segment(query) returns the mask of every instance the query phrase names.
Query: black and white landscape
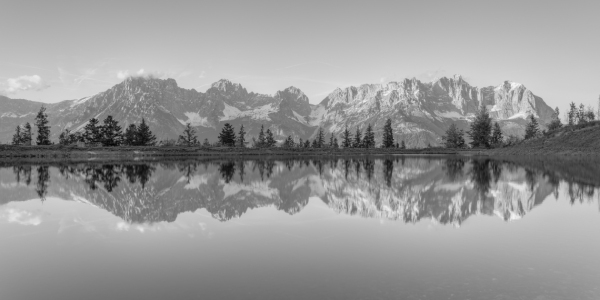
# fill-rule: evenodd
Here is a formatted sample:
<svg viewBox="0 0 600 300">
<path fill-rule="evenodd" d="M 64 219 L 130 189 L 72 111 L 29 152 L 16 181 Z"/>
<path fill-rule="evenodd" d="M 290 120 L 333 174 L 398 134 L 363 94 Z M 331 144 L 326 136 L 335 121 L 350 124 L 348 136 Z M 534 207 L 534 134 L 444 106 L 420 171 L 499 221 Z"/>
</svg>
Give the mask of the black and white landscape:
<svg viewBox="0 0 600 300">
<path fill-rule="evenodd" d="M 224 123 L 230 123 L 237 127 L 243 125 L 250 136 L 257 136 L 262 125 L 271 130 L 280 142 L 290 135 L 296 139 L 313 138 L 319 127 L 338 136 L 347 128 L 354 132 L 356 127 L 366 128 L 367 124 L 373 124 L 377 140 L 381 137 L 383 125 L 388 118 L 394 120 L 392 124 L 397 140 L 404 140 L 409 147 L 422 147 L 441 144 L 440 138 L 452 122 L 466 129 L 481 105 L 487 106 L 492 118 L 500 123 L 505 135 L 524 135 L 527 116 L 534 115 L 543 126 L 551 121 L 554 110 L 523 84 L 507 81 L 495 86 L 473 87 L 460 76 L 449 77 L 443 77 L 431 82 L 422 82 L 414 78 L 383 84 L 368 84 L 335 89 L 316 105 L 310 104 L 308 97 L 298 88 L 292 86 L 271 95 L 260 94 L 249 91 L 240 84 L 224 79 L 214 83 L 204 92 L 179 87 L 175 79 L 159 79 L 151 77 L 130 77 L 109 89 L 88 97 L 50 104 L 0 97 L 0 107 L 1 115 L 0 140 L 9 140 L 16 126 L 32 121 L 41 106 L 46 105 L 54 140 L 65 129 L 81 131 L 89 119 L 94 118 L 101 120 L 110 115 L 126 127 L 130 123 L 139 123 L 143 117 L 159 139 L 175 139 L 183 130 L 186 123 L 190 123 L 196 130 L 201 139 L 215 140 Z"/>
</svg>

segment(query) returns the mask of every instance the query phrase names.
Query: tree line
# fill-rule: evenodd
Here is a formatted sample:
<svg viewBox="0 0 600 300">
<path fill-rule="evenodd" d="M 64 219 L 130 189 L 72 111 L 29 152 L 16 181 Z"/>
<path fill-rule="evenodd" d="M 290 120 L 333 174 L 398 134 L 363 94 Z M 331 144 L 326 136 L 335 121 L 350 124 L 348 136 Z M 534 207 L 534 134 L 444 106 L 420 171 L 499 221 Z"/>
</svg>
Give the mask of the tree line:
<svg viewBox="0 0 600 300">
<path fill-rule="evenodd" d="M 446 148 L 463 148 L 467 147 L 464 136 L 466 133 L 471 139 L 470 146 L 473 148 L 486 148 L 508 146 L 520 141 L 520 138 L 512 135 L 505 138 L 498 121 L 492 124 L 492 120 L 486 107 L 482 105 L 475 117 L 475 120 L 470 124 L 470 128 L 467 132 L 458 128 L 455 124 L 451 124 L 442 138 L 443 143 Z M 563 127 L 560 117 L 560 109 L 556 107 L 550 121 L 547 125 L 547 130 L 541 130 L 538 120 L 532 112 L 528 116 L 523 139 L 526 140 L 546 135 L 548 133 Z M 572 101 L 566 114 L 567 125 L 570 126 L 584 124 L 595 120 L 597 116 L 591 106 L 585 107 L 582 103 L 578 106 Z"/>
</svg>

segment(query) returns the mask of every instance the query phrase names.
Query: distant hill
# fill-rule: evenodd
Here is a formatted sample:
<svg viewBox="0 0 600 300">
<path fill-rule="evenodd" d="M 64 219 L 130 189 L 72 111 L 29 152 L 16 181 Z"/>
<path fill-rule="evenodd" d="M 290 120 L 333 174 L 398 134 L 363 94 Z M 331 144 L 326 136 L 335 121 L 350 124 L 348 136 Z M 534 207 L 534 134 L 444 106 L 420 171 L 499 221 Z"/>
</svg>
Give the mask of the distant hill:
<svg viewBox="0 0 600 300">
<path fill-rule="evenodd" d="M 377 141 L 381 138 L 383 126 L 387 118 L 391 118 L 396 141 L 404 140 L 408 147 L 421 147 L 440 144 L 440 138 L 451 123 L 455 123 L 461 128 L 467 128 L 475 113 L 481 105 L 487 105 L 492 117 L 501 124 L 505 134 L 523 134 L 527 115 L 532 114 L 539 118 L 542 125 L 550 121 L 553 111 L 543 100 L 521 84 L 507 81 L 499 85 L 480 88 L 473 87 L 460 76 L 445 77 L 426 83 L 413 78 L 385 84 L 367 84 L 336 89 L 316 105 L 310 104 L 307 96 L 298 88 L 290 87 L 271 95 L 249 92 L 239 84 L 224 79 L 216 82 L 204 93 L 179 87 L 174 79 L 162 79 L 143 77 L 131 77 L 107 90 L 92 96 L 50 104 L 10 98 L 0 96 L 0 142 L 9 142 L 16 126 L 28 122 L 33 122 L 36 113 L 43 104 L 47 107 L 53 140 L 65 129 L 80 131 L 91 117 L 102 119 L 111 114 L 125 128 L 128 124 L 140 122 L 143 117 L 159 139 L 176 139 L 188 121 L 195 128 L 200 139 L 207 138 L 214 141 L 225 121 L 231 123 L 238 129 L 243 123 L 250 138 L 257 136 L 261 126 L 271 129 L 277 139 L 282 141 L 290 134 L 295 140 L 312 138 L 320 127 L 339 136 L 347 126 L 353 133 L 358 126 L 364 130 L 369 123 L 373 125 Z"/>
</svg>

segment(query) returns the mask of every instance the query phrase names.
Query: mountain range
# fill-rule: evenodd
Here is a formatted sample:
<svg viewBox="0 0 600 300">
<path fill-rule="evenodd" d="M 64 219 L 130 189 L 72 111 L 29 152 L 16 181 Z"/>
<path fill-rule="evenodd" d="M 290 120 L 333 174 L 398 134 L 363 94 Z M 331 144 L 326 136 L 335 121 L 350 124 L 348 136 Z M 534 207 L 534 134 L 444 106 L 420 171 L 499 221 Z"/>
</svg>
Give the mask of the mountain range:
<svg viewBox="0 0 600 300">
<path fill-rule="evenodd" d="M 422 82 L 414 78 L 385 84 L 367 84 L 335 89 L 317 105 L 310 104 L 307 96 L 298 88 L 290 87 L 270 95 L 249 92 L 241 85 L 224 79 L 216 82 L 204 93 L 179 87 L 174 79 L 161 79 L 149 77 L 130 77 L 109 89 L 92 96 L 49 104 L 21 99 L 11 99 L 0 95 L 0 142 L 9 142 L 16 126 L 29 122 L 33 123 L 35 115 L 42 105 L 46 106 L 54 141 L 65 128 L 74 131 L 81 130 L 92 117 L 102 119 L 111 114 L 125 128 L 128 124 L 140 122 L 143 117 L 159 139 L 176 139 L 187 123 L 191 123 L 202 141 L 205 137 L 214 142 L 224 122 L 229 122 L 237 128 L 243 124 L 250 138 L 258 135 L 261 125 L 270 129 L 279 141 L 291 134 L 296 140 L 312 138 L 320 128 L 339 136 L 347 126 L 353 133 L 357 126 L 363 129 L 370 123 L 374 126 L 376 139 L 380 140 L 385 119 L 391 118 L 396 141 L 404 140 L 408 147 L 421 147 L 440 144 L 442 136 L 451 123 L 456 123 L 458 127 L 466 129 L 481 105 L 487 106 L 491 115 L 501 126 L 505 134 L 523 135 L 528 114 L 536 115 L 542 126 L 550 121 L 553 111 L 543 100 L 522 84 L 506 81 L 499 85 L 480 88 L 472 86 L 460 76 L 449 77 L 443 77 L 431 82 Z"/>
</svg>

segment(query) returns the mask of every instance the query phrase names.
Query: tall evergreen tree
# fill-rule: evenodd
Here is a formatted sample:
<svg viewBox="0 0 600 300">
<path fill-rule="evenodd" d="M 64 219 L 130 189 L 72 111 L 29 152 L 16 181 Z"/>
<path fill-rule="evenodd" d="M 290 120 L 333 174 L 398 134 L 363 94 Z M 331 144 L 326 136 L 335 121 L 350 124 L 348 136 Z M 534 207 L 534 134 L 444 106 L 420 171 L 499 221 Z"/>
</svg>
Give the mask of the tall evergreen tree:
<svg viewBox="0 0 600 300">
<path fill-rule="evenodd" d="M 587 109 L 586 110 L 586 118 L 588 122 L 594 121 L 596 117 L 595 113 L 591 105 L 588 105 Z"/>
<path fill-rule="evenodd" d="M 345 148 L 350 148 L 352 145 L 352 143 L 350 131 L 349 132 L 347 125 L 342 135 L 342 147 Z"/>
<path fill-rule="evenodd" d="M 51 143 L 49 138 L 50 136 L 50 126 L 46 125 L 48 124 L 46 109 L 43 105 L 35 118 L 36 122 L 35 124 L 38 129 L 38 135 L 36 141 L 37 145 L 50 145 Z"/>
<path fill-rule="evenodd" d="M 495 146 L 496 146 L 500 145 L 503 141 L 503 134 L 500 126 L 498 122 L 495 122 L 493 128 L 491 139 L 491 144 Z"/>
<path fill-rule="evenodd" d="M 311 147 L 314 148 L 319 148 L 319 146 L 317 138 L 313 139 L 313 141 Z"/>
<path fill-rule="evenodd" d="M 357 127 L 353 142 L 353 146 L 354 148 L 358 148 L 362 146 L 362 133 L 359 127 L 357 125 Z"/>
<path fill-rule="evenodd" d="M 465 145 L 464 134 L 463 130 L 459 130 L 457 126 L 453 123 L 449 126 L 449 127 L 445 134 L 446 135 L 441 138 L 444 140 L 444 144 L 446 148 L 464 148 Z"/>
<path fill-rule="evenodd" d="M 539 132 L 539 128 L 538 123 L 533 114 L 532 114 L 528 117 L 529 121 L 526 126 L 525 135 L 525 139 L 529 139 L 533 138 L 537 136 Z"/>
<path fill-rule="evenodd" d="M 334 134 L 332 133 L 330 133 L 330 137 L 328 146 L 329 148 L 333 148 L 334 140 Z"/>
<path fill-rule="evenodd" d="M 317 134 L 317 135 L 315 138 L 316 144 L 316 148 L 320 148 L 324 147 L 325 143 L 325 135 L 323 129 L 324 128 L 319 127 Z"/>
<path fill-rule="evenodd" d="M 179 142 L 185 145 L 190 146 L 196 145 L 198 143 L 198 139 L 197 139 L 195 130 L 192 128 L 190 123 L 186 123 L 186 127 L 183 132 L 182 135 L 179 135 Z M 206 144 L 208 141 L 206 138 L 205 140 Z"/>
<path fill-rule="evenodd" d="M 548 130 L 550 131 L 555 130 L 562 127 L 562 123 L 560 119 L 560 112 L 558 107 L 556 107 L 551 121 L 548 125 Z"/>
<path fill-rule="evenodd" d="M 22 143 L 22 138 L 21 127 L 22 126 L 18 125 L 15 130 L 15 134 L 13 136 L 12 141 L 12 145 L 21 145 Z"/>
<path fill-rule="evenodd" d="M 401 142 L 400 149 L 406 149 L 406 145 L 403 139 Z"/>
<path fill-rule="evenodd" d="M 276 146 L 277 143 L 271 130 L 267 128 L 265 140 L 266 147 L 272 147 Z"/>
<path fill-rule="evenodd" d="M 302 138 L 299 138 L 299 141 L 297 146 L 299 147 L 297 148 L 302 148 L 304 147 L 304 143 Z"/>
<path fill-rule="evenodd" d="M 113 117 L 109 115 L 103 120 L 103 124 L 101 132 L 102 134 L 102 142 L 103 146 L 119 146 L 122 142 L 123 137 L 122 134 L 122 129 L 118 122 Z"/>
<path fill-rule="evenodd" d="M 293 148 L 295 147 L 295 143 L 291 135 L 289 135 L 284 142 L 283 147 L 286 148 Z"/>
<path fill-rule="evenodd" d="M 143 117 L 141 123 L 137 126 L 136 133 L 136 144 L 142 146 L 150 146 L 155 144 L 156 142 L 156 138 L 153 134 L 146 122 L 144 118 Z"/>
<path fill-rule="evenodd" d="M 578 124 L 582 124 L 587 122 L 587 116 L 584 104 L 580 104 L 579 109 L 577 113 L 577 116 Z"/>
<path fill-rule="evenodd" d="M 32 143 L 32 128 L 30 123 L 28 121 L 21 130 L 21 138 L 20 140 L 22 145 L 31 145 Z"/>
<path fill-rule="evenodd" d="M 568 124 L 569 125 L 571 126 L 576 124 L 577 120 L 578 111 L 575 103 L 573 102 L 570 103 L 570 108 L 567 114 L 567 118 Z"/>
<path fill-rule="evenodd" d="M 266 139 L 264 129 L 264 125 L 261 125 L 261 128 L 258 137 L 257 146 L 260 147 L 265 147 L 266 145 Z"/>
<path fill-rule="evenodd" d="M 473 148 L 483 147 L 490 148 L 490 139 L 492 128 L 491 119 L 485 105 L 482 105 L 475 119 L 471 125 L 470 130 L 468 133 L 472 140 L 471 144 Z"/>
<path fill-rule="evenodd" d="M 371 124 L 369 123 L 365 132 L 365 135 L 363 141 L 363 147 L 366 148 L 371 148 L 375 147 L 375 139 L 373 129 Z"/>
<path fill-rule="evenodd" d="M 208 139 L 206 138 L 205 138 L 202 145 L 204 147 L 209 147 L 211 146 Z"/>
<path fill-rule="evenodd" d="M 394 141 L 392 125 L 392 120 L 388 118 L 383 128 L 383 137 L 382 146 L 385 148 L 390 148 L 394 147 Z"/>
<path fill-rule="evenodd" d="M 134 146 L 138 145 L 138 142 L 137 138 L 138 134 L 136 125 L 132 123 L 126 129 L 124 135 L 123 144 L 124 144 L 128 146 Z"/>
<path fill-rule="evenodd" d="M 237 146 L 240 147 L 244 148 L 245 146 L 245 137 L 246 133 L 243 125 L 241 125 L 237 138 Z"/>
<path fill-rule="evenodd" d="M 225 123 L 223 128 L 218 138 L 219 139 L 219 143 L 224 146 L 234 147 L 235 145 L 236 138 L 233 126 L 229 123 Z"/>
<path fill-rule="evenodd" d="M 338 140 L 337 137 L 334 137 L 333 142 L 333 146 L 331 147 L 335 148 L 339 148 Z"/>
<path fill-rule="evenodd" d="M 101 133 L 102 126 L 98 124 L 100 121 L 95 118 L 91 118 L 87 123 L 84 128 L 84 132 L 83 136 L 86 143 L 98 143 L 102 142 L 102 131 Z"/>
</svg>

